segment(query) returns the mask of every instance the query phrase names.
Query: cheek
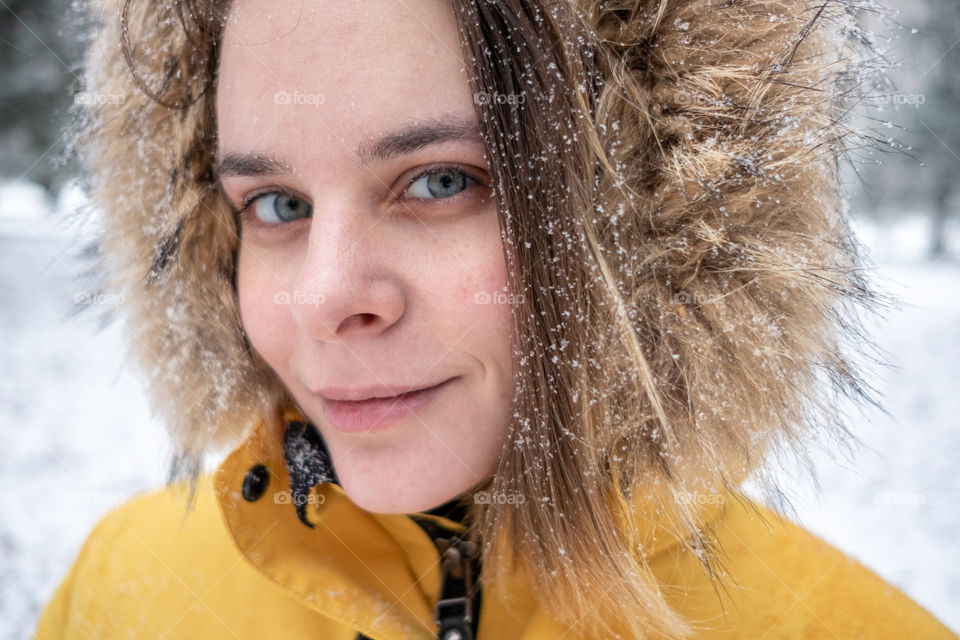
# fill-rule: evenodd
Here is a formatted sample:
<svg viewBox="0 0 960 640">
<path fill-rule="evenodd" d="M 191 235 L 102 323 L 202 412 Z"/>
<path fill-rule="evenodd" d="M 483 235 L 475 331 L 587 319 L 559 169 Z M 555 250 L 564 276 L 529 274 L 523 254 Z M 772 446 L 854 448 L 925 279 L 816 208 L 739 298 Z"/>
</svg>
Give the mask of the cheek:
<svg viewBox="0 0 960 640">
<path fill-rule="evenodd" d="M 282 371 L 279 367 L 284 360 L 287 350 L 286 337 L 293 335 L 284 325 L 289 317 L 288 310 L 282 299 L 283 288 L 273 275 L 271 270 L 257 267 L 263 263 L 242 248 L 239 252 L 237 268 L 237 287 L 239 310 L 243 327 L 251 344 L 264 360 L 282 376 Z"/>
<path fill-rule="evenodd" d="M 483 234 L 484 242 L 463 246 L 456 253 L 456 260 L 447 253 L 445 261 L 434 270 L 439 276 L 435 285 L 442 294 L 435 299 L 440 308 L 433 310 L 437 315 L 447 319 L 446 325 L 456 333 L 447 337 L 447 344 L 458 341 L 457 348 L 468 346 L 475 356 L 501 367 L 511 356 L 510 345 L 512 329 L 511 298 L 505 290 L 508 278 L 498 227 L 493 227 Z"/>
</svg>

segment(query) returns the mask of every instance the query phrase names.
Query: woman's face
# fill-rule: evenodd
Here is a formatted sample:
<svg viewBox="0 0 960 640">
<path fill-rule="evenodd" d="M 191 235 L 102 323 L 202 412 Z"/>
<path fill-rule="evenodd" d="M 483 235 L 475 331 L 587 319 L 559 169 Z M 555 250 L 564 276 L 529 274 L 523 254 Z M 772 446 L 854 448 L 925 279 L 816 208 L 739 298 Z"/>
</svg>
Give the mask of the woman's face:
<svg viewBox="0 0 960 640">
<path fill-rule="evenodd" d="M 272 368 L 325 438 L 342 486 L 355 503 L 372 512 L 399 513 L 429 509 L 477 485 L 494 472 L 503 443 L 512 397 L 511 319 L 508 305 L 500 304 L 507 278 L 497 216 L 452 8 L 443 0 L 371 0 L 366 2 L 237 0 L 233 5 L 224 36 L 216 102 L 219 133 L 217 173 L 231 202 L 243 210 L 237 281 L 242 320 L 251 344 Z M 405 391 L 439 386 L 431 390 L 401 395 Z"/>
</svg>

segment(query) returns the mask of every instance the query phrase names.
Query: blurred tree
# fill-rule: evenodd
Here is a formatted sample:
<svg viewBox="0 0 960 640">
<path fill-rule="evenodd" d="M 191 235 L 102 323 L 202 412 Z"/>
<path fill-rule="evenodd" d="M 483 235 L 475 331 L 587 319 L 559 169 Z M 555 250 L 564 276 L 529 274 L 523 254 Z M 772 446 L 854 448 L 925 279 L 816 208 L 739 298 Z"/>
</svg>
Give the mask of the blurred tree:
<svg viewBox="0 0 960 640">
<path fill-rule="evenodd" d="M 864 123 L 864 127 L 871 126 L 890 144 L 906 146 L 905 153 L 886 154 L 858 167 L 864 190 L 857 195 L 856 206 L 860 211 L 884 221 L 904 215 L 928 213 L 931 219 L 931 236 L 928 243 L 930 257 L 940 257 L 948 250 L 945 229 L 960 196 L 960 129 L 956 122 L 960 109 L 960 0 L 885 0 L 886 8 L 897 11 L 892 29 L 879 27 L 891 34 L 887 55 L 898 67 L 889 73 L 896 88 L 875 102 L 876 110 Z"/>
<path fill-rule="evenodd" d="M 55 194 L 69 174 L 55 166 L 54 161 L 63 150 L 63 128 L 72 99 L 72 93 L 79 85 L 75 81 L 82 48 L 79 36 L 80 28 L 70 7 L 70 0 L 0 0 L 0 135 L 0 176 L 10 179 L 25 178 L 41 184 Z"/>
<path fill-rule="evenodd" d="M 928 17 L 921 30 L 926 36 L 923 41 L 937 59 L 923 71 L 925 104 L 917 111 L 917 134 L 921 140 L 921 158 L 928 167 L 931 175 L 930 203 L 933 220 L 930 248 L 932 256 L 938 257 L 946 251 L 945 228 L 947 220 L 955 211 L 955 199 L 960 189 L 960 127 L 957 120 L 960 113 L 960 0 L 926 0 L 930 6 Z"/>
</svg>

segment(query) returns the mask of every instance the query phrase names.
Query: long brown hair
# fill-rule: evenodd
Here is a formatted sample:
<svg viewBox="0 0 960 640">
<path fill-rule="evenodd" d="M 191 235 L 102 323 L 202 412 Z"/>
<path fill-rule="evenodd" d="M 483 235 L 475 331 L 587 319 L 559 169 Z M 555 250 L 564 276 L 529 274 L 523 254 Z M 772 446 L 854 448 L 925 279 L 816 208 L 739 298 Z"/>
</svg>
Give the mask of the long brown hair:
<svg viewBox="0 0 960 640">
<path fill-rule="evenodd" d="M 584 634 L 681 637 L 691 629 L 672 609 L 647 565 L 647 550 L 631 528 L 639 516 L 664 519 L 685 549 L 696 554 L 711 575 L 721 558 L 699 526 L 698 502 L 681 496 L 727 490 L 779 453 L 804 454 L 812 433 L 844 434 L 837 398 L 845 396 L 873 402 L 847 342 L 863 340 L 855 312 L 880 300 L 864 279 L 838 191 L 837 158 L 860 139 L 846 124 L 864 52 L 852 16 L 860 4 L 852 0 L 715 2 L 677 0 L 453 0 L 495 191 L 513 299 L 517 376 L 514 413 L 497 473 L 485 488 L 491 495 L 520 497 L 474 504 L 474 531 L 484 550 L 483 581 L 497 580 L 520 564 L 530 575 L 539 599 L 555 616 Z M 167 167 L 164 202 L 176 213 L 158 211 L 149 235 L 156 247 L 149 272 L 117 280 L 140 303 L 131 319 L 164 410 L 170 417 L 179 454 L 173 474 L 195 477 L 209 445 L 234 440 L 252 407 L 267 420 L 293 401 L 243 339 L 232 281 L 237 242 L 228 207 L 213 182 L 215 75 L 228 0 L 123 1 L 119 31 L 128 82 L 150 98 L 115 112 L 97 111 L 81 130 L 95 169 L 117 161 L 112 139 L 141 126 L 168 142 L 147 156 L 153 167 Z M 231 361 L 220 386 L 185 409 L 181 396 L 218 364 L 174 374 L 159 364 L 158 343 L 203 359 Z M 204 282 L 206 301 L 191 295 L 182 316 L 202 317 L 203 337 L 174 329 L 150 299 L 158 287 Z M 136 249 L 116 238 L 111 250 L 134 264 Z M 91 82 L 118 76 L 89 59 Z M 215 416 L 219 432 L 198 430 L 191 422 Z"/>
</svg>

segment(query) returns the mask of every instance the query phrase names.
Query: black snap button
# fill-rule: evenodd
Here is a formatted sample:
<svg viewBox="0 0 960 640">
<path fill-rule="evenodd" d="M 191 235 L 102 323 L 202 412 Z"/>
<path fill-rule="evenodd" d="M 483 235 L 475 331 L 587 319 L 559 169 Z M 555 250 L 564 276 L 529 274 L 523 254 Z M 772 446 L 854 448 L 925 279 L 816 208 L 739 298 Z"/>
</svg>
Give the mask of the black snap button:
<svg viewBox="0 0 960 640">
<path fill-rule="evenodd" d="M 242 488 L 242 495 L 245 500 L 252 503 L 262 497 L 265 492 L 269 482 L 269 472 L 266 466 L 261 463 L 252 467 L 245 476 Z"/>
</svg>

